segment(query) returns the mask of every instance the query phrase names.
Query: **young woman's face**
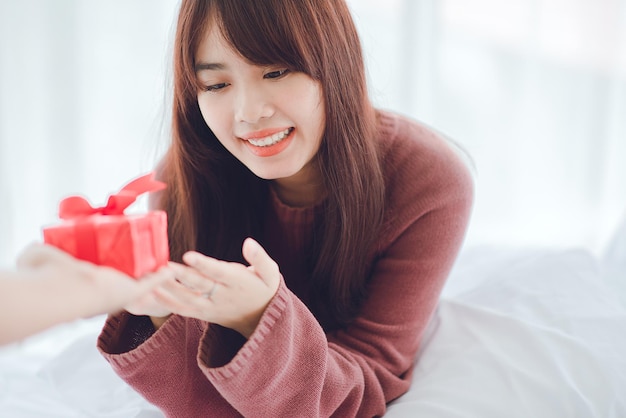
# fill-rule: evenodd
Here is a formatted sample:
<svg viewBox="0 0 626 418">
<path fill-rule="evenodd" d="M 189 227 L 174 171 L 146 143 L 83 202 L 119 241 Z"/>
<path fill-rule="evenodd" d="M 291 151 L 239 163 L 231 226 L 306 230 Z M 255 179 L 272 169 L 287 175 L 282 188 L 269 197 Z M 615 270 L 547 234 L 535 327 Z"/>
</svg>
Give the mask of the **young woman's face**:
<svg viewBox="0 0 626 418">
<path fill-rule="evenodd" d="M 325 114 L 320 83 L 303 73 L 292 71 L 281 66 L 257 66 L 251 64 L 234 51 L 217 30 L 211 30 L 200 44 L 196 56 L 196 75 L 203 88 L 198 94 L 198 103 L 204 119 L 223 146 L 254 173 L 261 178 L 294 183 L 316 181 L 317 173 L 312 162 L 319 148 L 325 125 Z"/>
</svg>

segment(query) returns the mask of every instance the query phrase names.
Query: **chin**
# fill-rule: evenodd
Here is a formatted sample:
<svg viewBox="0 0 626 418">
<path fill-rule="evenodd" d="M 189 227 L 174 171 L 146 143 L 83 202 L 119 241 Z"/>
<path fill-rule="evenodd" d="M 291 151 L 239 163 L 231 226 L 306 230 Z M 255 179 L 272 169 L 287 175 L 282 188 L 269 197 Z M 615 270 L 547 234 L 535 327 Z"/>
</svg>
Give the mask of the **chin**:
<svg viewBox="0 0 626 418">
<path fill-rule="evenodd" d="M 267 180 L 275 180 L 292 177 L 296 174 L 298 170 L 287 170 L 283 167 L 284 168 L 273 169 L 275 170 L 269 169 L 258 169 L 250 170 L 258 177 Z"/>
</svg>

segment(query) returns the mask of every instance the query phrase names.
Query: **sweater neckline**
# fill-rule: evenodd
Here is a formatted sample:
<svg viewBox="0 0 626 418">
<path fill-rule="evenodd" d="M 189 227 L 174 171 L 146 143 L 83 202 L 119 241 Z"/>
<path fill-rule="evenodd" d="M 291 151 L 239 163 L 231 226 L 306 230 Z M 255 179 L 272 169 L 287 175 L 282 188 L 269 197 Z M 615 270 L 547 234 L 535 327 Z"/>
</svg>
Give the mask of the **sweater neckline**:
<svg viewBox="0 0 626 418">
<path fill-rule="evenodd" d="M 269 186 L 270 194 L 270 200 L 271 206 L 281 222 L 281 223 L 295 225 L 301 225 L 303 226 L 312 224 L 316 213 L 323 206 L 324 200 L 313 205 L 301 207 L 291 206 L 281 200 L 273 187 Z"/>
</svg>

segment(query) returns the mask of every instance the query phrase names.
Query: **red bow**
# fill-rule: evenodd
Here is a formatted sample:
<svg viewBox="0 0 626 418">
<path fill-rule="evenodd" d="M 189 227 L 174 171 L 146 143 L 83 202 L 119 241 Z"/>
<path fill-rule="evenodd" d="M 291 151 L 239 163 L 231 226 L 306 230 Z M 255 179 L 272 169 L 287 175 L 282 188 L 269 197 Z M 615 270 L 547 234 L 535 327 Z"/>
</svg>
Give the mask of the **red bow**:
<svg viewBox="0 0 626 418">
<path fill-rule="evenodd" d="M 121 215 L 127 207 L 134 203 L 138 196 L 144 193 L 161 190 L 166 188 L 166 184 L 154 179 L 154 171 L 132 181 L 126 185 L 117 193 L 110 196 L 107 202 L 106 206 L 93 208 L 86 199 L 80 196 L 71 196 L 62 200 L 59 207 L 59 217 L 62 219 L 69 219 L 97 214 L 108 215 Z"/>
</svg>

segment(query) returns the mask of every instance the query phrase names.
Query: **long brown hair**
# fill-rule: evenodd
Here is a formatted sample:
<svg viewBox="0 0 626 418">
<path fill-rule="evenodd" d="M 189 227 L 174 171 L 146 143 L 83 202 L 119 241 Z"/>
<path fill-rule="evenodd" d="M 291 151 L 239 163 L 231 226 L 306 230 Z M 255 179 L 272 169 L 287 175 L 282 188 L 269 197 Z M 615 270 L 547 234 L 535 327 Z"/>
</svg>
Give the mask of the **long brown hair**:
<svg viewBox="0 0 626 418">
<path fill-rule="evenodd" d="M 255 176 L 223 147 L 202 119 L 197 100 L 198 83 L 194 69 L 196 51 L 210 24 L 215 22 L 231 46 L 250 62 L 259 65 L 285 65 L 293 71 L 303 72 L 321 83 L 326 113 L 325 131 L 317 157 L 327 195 L 321 218 L 317 219 L 310 265 L 312 276 L 312 310 L 318 317 L 323 316 L 335 324 L 346 324 L 354 315 L 364 295 L 373 251 L 372 244 L 383 219 L 384 184 L 375 135 L 376 125 L 375 112 L 368 98 L 365 71 L 360 41 L 345 0 L 183 0 L 179 12 L 174 49 L 174 79 L 172 143 L 166 155 L 161 175 L 170 184 L 160 204 L 168 212 L 171 258 L 179 261 L 185 250 L 194 249 L 221 259 L 241 260 L 241 243 L 246 236 L 260 236 L 268 194 L 268 182 Z"/>
</svg>

